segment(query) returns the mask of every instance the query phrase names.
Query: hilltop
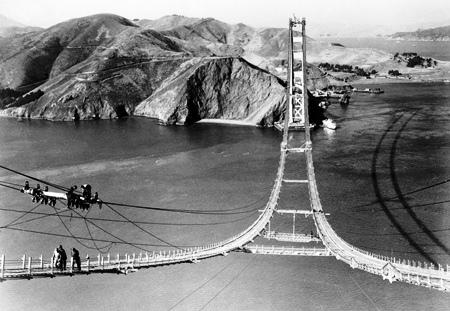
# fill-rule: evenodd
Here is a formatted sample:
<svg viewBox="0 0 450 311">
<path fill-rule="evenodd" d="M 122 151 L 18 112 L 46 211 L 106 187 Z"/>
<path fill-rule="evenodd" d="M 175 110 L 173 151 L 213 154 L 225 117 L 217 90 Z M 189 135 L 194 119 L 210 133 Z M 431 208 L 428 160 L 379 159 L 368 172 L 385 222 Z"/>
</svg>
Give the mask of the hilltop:
<svg viewBox="0 0 450 311">
<path fill-rule="evenodd" d="M 387 37 L 397 40 L 425 41 L 450 41 L 450 26 L 444 26 L 440 27 L 425 29 L 420 29 L 416 31 L 412 32 L 397 32 Z"/>
</svg>

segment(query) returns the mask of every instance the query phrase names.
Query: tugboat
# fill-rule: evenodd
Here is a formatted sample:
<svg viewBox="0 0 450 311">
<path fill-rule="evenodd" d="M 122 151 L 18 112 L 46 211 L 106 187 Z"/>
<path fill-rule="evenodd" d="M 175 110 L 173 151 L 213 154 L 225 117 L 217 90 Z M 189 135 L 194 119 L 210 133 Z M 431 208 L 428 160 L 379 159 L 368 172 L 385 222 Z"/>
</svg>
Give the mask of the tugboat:
<svg viewBox="0 0 450 311">
<path fill-rule="evenodd" d="M 384 90 L 380 88 L 376 88 L 372 89 L 371 88 L 359 89 L 355 88 L 354 87 L 353 92 L 365 93 L 378 94 L 384 93 Z"/>
</svg>

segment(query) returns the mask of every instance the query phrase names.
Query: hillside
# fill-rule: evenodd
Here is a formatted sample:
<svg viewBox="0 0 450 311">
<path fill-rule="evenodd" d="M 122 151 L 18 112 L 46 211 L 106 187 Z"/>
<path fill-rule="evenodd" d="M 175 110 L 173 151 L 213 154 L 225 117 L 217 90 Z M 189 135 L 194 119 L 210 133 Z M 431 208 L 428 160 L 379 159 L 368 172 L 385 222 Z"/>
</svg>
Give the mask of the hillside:
<svg viewBox="0 0 450 311">
<path fill-rule="evenodd" d="M 116 15 L 102 14 L 67 21 L 36 33 L 17 36 L 9 40 L 0 39 L 0 86 L 4 89 L 8 88 L 29 93 L 14 101 L 6 98 L 1 115 L 58 120 L 70 120 L 75 116 L 81 119 L 112 118 L 135 114 L 155 118 L 166 124 L 181 124 L 194 122 L 202 118 L 228 118 L 241 120 L 250 118 L 254 124 L 270 124 L 279 116 L 284 94 L 283 82 L 269 73 L 249 63 L 240 57 L 242 48 L 229 44 L 228 38 L 222 35 L 229 29 L 227 24 L 210 19 L 198 21 L 190 28 L 179 26 L 174 29 L 160 32 Z M 188 29 L 195 29 L 195 33 L 189 35 Z"/>
<path fill-rule="evenodd" d="M 200 18 L 192 18 L 179 15 L 167 15 L 155 20 L 144 19 L 138 20 L 132 20 L 137 24 L 142 27 L 146 28 L 150 28 L 158 31 L 162 31 L 171 29 L 175 27 L 193 24 L 201 20 Z"/>
<path fill-rule="evenodd" d="M 420 29 L 416 31 L 412 32 L 398 32 L 393 34 L 389 36 L 389 38 L 397 40 L 425 41 L 450 41 L 450 26 L 446 26 L 442 27 L 433 28 L 425 29 Z"/>
</svg>

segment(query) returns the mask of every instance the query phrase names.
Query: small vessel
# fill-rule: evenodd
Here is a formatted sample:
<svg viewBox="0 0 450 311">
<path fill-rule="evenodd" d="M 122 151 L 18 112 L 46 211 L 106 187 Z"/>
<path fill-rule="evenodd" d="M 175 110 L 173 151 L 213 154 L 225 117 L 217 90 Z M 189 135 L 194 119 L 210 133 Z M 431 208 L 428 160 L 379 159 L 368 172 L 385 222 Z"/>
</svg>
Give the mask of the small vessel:
<svg viewBox="0 0 450 311">
<path fill-rule="evenodd" d="M 322 121 L 322 125 L 323 127 L 329 129 L 334 130 L 338 127 L 337 126 L 336 122 L 331 119 L 327 118 Z"/>
<path fill-rule="evenodd" d="M 372 89 L 371 88 L 359 89 L 355 88 L 354 87 L 353 92 L 365 93 L 378 94 L 384 93 L 384 90 L 380 88 L 376 88 Z"/>
</svg>

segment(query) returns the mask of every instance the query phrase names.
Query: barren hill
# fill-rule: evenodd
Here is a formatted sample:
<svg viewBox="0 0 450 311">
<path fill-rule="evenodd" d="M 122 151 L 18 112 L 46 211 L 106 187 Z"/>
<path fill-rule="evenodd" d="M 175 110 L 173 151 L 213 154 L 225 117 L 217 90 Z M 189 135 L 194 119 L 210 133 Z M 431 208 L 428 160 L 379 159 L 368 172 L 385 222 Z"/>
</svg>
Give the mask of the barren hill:
<svg viewBox="0 0 450 311">
<path fill-rule="evenodd" d="M 450 41 L 450 26 L 439 27 L 426 29 L 420 29 L 416 31 L 412 32 L 398 32 L 388 36 L 393 39 L 400 40 L 405 40 L 428 41 Z"/>
<path fill-rule="evenodd" d="M 284 88 L 281 80 L 240 58 L 242 48 L 228 43 L 227 33 L 231 27 L 224 23 L 210 19 L 190 20 L 192 26 L 179 26 L 170 30 L 160 31 L 145 27 L 117 15 L 101 14 L 67 21 L 33 34 L 25 34 L 9 40 L 0 40 L 0 87 L 31 92 L 29 101 L 22 99 L 3 106 L 2 115 L 20 116 L 56 120 L 68 120 L 75 116 L 82 119 L 99 118 L 110 118 L 136 114 L 157 118 L 164 123 L 188 123 L 207 117 L 242 119 L 250 117 L 255 124 L 269 124 L 279 115 L 284 94 Z M 167 28 L 167 23 L 160 21 L 159 26 Z M 242 25 L 236 28 L 243 29 Z"/>
</svg>

